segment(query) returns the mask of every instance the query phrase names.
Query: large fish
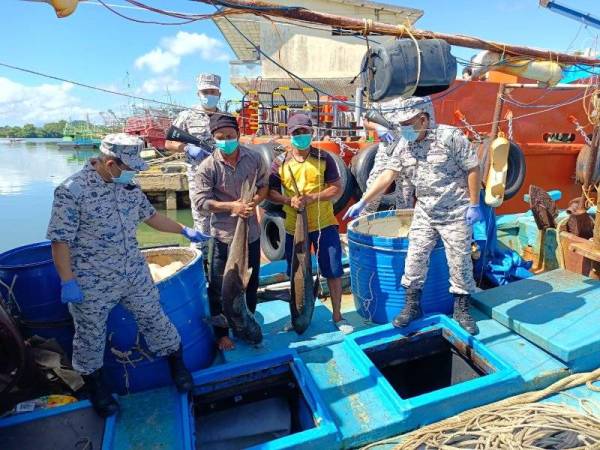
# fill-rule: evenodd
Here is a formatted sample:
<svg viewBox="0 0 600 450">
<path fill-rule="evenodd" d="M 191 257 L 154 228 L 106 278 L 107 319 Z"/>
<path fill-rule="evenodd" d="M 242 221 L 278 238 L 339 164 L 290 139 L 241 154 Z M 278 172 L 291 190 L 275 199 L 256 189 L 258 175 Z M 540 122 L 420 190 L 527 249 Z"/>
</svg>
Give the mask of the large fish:
<svg viewBox="0 0 600 450">
<path fill-rule="evenodd" d="M 313 280 L 312 271 L 312 265 L 310 249 L 310 244 L 308 236 L 308 221 L 306 209 L 304 208 L 297 213 L 291 261 L 291 277 L 290 275 L 291 288 L 290 309 L 292 326 L 298 334 L 304 333 L 309 326 L 312 319 L 319 283 L 318 276 L 316 281 Z M 300 194 L 294 175 L 290 167 L 288 166 L 296 195 Z"/>
<path fill-rule="evenodd" d="M 263 338 L 261 329 L 253 314 L 249 311 L 246 301 L 246 289 L 252 272 L 248 265 L 248 219 L 238 218 L 232 242 L 229 248 L 228 258 L 225 266 L 221 293 L 225 317 L 235 336 L 253 345 L 259 344 Z M 251 184 L 247 180 L 242 184 L 241 201 L 248 203 L 254 197 L 256 180 Z"/>
</svg>

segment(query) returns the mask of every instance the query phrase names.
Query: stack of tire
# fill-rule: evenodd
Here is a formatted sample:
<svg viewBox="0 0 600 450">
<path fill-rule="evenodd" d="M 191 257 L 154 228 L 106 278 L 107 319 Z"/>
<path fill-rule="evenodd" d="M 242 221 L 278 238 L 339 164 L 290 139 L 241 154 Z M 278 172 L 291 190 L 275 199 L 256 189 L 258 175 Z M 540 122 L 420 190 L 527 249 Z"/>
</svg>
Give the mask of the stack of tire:
<svg viewBox="0 0 600 450">
<path fill-rule="evenodd" d="M 278 205 L 266 200 L 260 205 L 264 212 L 260 221 L 261 231 L 261 248 L 264 256 L 272 261 L 284 259 L 285 243 L 284 214 L 282 210 L 282 205 Z M 340 174 L 342 191 L 338 198 L 334 199 L 334 213 L 338 214 L 346 208 L 357 194 L 361 194 L 357 189 L 356 181 L 350 170 L 345 164 L 342 158 L 336 154 L 329 152 L 330 156 L 333 158 Z M 273 160 L 285 149 L 277 143 L 263 143 L 261 144 L 243 144 L 248 148 L 253 150 L 259 152 L 264 159 L 268 167 L 271 167 Z"/>
</svg>

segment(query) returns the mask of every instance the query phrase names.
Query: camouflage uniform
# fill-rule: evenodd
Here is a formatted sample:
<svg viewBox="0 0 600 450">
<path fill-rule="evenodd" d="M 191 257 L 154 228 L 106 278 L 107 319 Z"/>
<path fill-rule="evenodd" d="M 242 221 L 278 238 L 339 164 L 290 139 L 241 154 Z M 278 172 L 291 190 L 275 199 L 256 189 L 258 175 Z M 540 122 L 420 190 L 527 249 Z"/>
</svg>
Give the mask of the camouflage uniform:
<svg viewBox="0 0 600 450">
<path fill-rule="evenodd" d="M 198 105 L 193 108 L 182 111 L 172 124 L 176 126 L 197 138 L 213 140 L 210 132 L 209 123 L 210 119 L 208 114 L 202 110 L 202 106 Z M 210 234 L 210 214 L 201 211 L 194 207 L 196 198 L 198 194 L 198 188 L 195 180 L 199 165 L 203 161 L 195 161 L 186 154 L 187 175 L 192 214 L 195 229 L 205 234 Z"/>
<path fill-rule="evenodd" d="M 412 174 L 403 172 L 400 173 L 395 182 L 395 187 L 394 196 L 396 209 L 412 209 L 414 205 L 414 187 L 411 182 Z M 376 154 L 373 167 L 370 172 L 367 182 L 367 188 L 369 188 L 379 175 L 390 165 L 389 159 L 393 156 L 388 154 L 388 145 L 380 141 Z M 361 215 L 369 214 L 377 211 L 380 203 L 380 198 L 371 202 L 366 206 Z"/>
<path fill-rule="evenodd" d="M 466 224 L 465 217 L 469 202 L 467 175 L 469 170 L 479 165 L 474 147 L 458 128 L 436 124 L 432 104 L 428 98 L 412 98 L 404 102 L 404 108 L 420 103 L 419 110 L 429 113 L 429 131 L 423 140 L 410 143 L 403 140 L 394 151 L 394 157 L 389 160 L 388 168 L 399 172 L 412 173 L 412 182 L 415 187 L 417 200 L 409 235 L 409 245 L 404 273 L 401 283 L 405 288 L 422 289 L 427 275 L 430 254 L 439 237 L 443 241 L 450 272 L 450 292 L 456 294 L 468 294 L 473 292 L 475 285 L 473 277 L 470 246 L 471 242 L 472 227 Z M 401 115 L 404 111 L 399 111 L 399 122 L 406 120 Z"/>
<path fill-rule="evenodd" d="M 84 301 L 78 304 L 70 303 L 69 308 L 74 321 L 75 333 L 73 344 L 73 368 L 83 374 L 89 374 L 102 367 L 106 338 L 106 325 L 108 314 L 119 302 L 132 313 L 150 350 L 158 356 L 165 356 L 177 350 L 180 344 L 180 337 L 176 329 L 166 316 L 159 303 L 159 292 L 155 286 L 145 259 L 138 247 L 136 236 L 137 225 L 153 216 L 156 212 L 139 187 L 132 185 L 125 186 L 104 181 L 93 167 L 92 162 L 88 162 L 84 168 L 70 177 L 56 188 L 47 238 L 53 241 L 65 242 L 70 246 L 72 269 L 84 295 Z"/>
<path fill-rule="evenodd" d="M 395 189 L 394 193 L 396 209 L 411 209 L 414 205 L 414 187 L 411 181 L 413 174 L 405 171 L 399 173 L 395 183 Z M 386 142 L 380 142 L 378 147 L 373 166 L 369 175 L 367 182 L 367 189 L 376 179 L 390 164 L 390 160 L 393 156 L 393 153 Z M 389 101 L 373 104 L 374 108 L 382 112 L 383 116 L 394 125 L 399 125 L 398 114 L 394 111 L 386 111 L 397 107 L 401 99 L 393 99 Z M 361 215 L 372 213 L 378 210 L 380 199 L 377 199 L 366 206 Z M 408 143 L 403 140 L 398 145 L 405 145 Z"/>
<path fill-rule="evenodd" d="M 209 125 L 211 112 L 205 111 L 202 105 L 198 104 L 191 109 L 185 110 L 178 115 L 173 124 L 181 129 L 197 138 L 204 139 L 213 142 L 212 136 Z M 195 229 L 205 234 L 210 234 L 210 213 L 201 211 L 194 207 L 198 193 L 198 187 L 195 180 L 199 165 L 202 161 L 193 160 L 186 154 L 188 186 L 193 220 Z M 197 87 L 198 91 L 205 89 L 218 89 L 220 92 L 220 85 L 221 79 L 219 75 L 206 73 L 200 74 L 197 78 Z M 205 249 L 207 245 L 206 242 L 201 248 Z"/>
</svg>

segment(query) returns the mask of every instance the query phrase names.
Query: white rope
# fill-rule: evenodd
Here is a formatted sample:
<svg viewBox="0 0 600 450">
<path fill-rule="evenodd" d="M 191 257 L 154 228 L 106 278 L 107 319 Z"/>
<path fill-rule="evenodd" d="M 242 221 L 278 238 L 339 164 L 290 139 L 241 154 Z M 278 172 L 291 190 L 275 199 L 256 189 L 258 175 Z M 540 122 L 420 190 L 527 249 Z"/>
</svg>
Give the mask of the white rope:
<svg viewBox="0 0 600 450">
<path fill-rule="evenodd" d="M 600 379 L 600 368 L 592 372 L 571 375 L 560 380 L 548 387 L 539 391 L 525 393 L 463 412 L 455 416 L 403 435 L 366 445 L 363 450 L 372 449 L 384 446 L 394 445 L 394 449 L 410 450 L 425 449 L 441 449 L 445 450 L 472 449 L 484 450 L 513 449 L 567 448 L 577 450 L 600 448 L 600 418 L 595 414 L 590 414 L 590 407 L 582 407 L 583 413 L 563 404 L 545 403 L 537 403 L 543 399 L 557 393 L 567 395 L 563 391 L 583 384 L 588 385 Z M 593 402 L 584 402 L 590 406 Z"/>
<path fill-rule="evenodd" d="M 7 297 L 6 301 L 0 296 L 0 300 L 5 304 L 6 308 L 11 315 L 16 316 L 21 316 L 21 310 L 19 305 L 14 294 L 14 287 L 16 283 L 18 276 L 19 275 L 15 274 L 12 280 L 10 285 L 8 285 L 0 279 L 0 286 L 4 287 L 7 291 Z"/>
</svg>

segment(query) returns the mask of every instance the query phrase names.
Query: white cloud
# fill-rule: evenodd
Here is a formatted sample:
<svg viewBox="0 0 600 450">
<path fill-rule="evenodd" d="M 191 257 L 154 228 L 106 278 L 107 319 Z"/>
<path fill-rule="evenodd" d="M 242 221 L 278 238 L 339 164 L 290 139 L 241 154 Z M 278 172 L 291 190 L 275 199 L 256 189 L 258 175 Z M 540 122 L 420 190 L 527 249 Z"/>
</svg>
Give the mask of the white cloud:
<svg viewBox="0 0 600 450">
<path fill-rule="evenodd" d="M 143 82 L 141 86 L 137 91 L 139 93 L 150 94 L 170 92 L 172 93 L 182 91 L 188 88 L 179 80 L 169 76 L 163 76 L 161 77 L 151 78 Z"/>
<path fill-rule="evenodd" d="M 180 30 L 175 36 L 163 39 L 162 44 L 169 52 L 180 56 L 198 53 L 202 59 L 211 60 L 224 61 L 228 59 L 228 52 L 222 42 L 203 34 L 185 32 Z"/>
<path fill-rule="evenodd" d="M 72 94 L 73 85 L 68 83 L 52 84 L 43 84 L 35 86 L 24 85 L 4 77 L 0 77 L 0 120 L 1 124 L 21 125 L 27 123 L 39 124 L 64 119 L 77 119 L 84 118 L 86 114 L 96 114 L 96 110 L 82 106 L 80 99 Z"/>
<path fill-rule="evenodd" d="M 142 69 L 147 66 L 153 73 L 162 73 L 170 69 L 177 67 L 180 63 L 181 57 L 158 47 L 136 59 L 135 64 L 135 68 Z"/>
<path fill-rule="evenodd" d="M 135 61 L 135 67 L 139 69 L 149 68 L 154 73 L 163 73 L 171 69 L 177 68 L 181 62 L 181 57 L 191 55 L 199 55 L 201 59 L 208 61 L 225 61 L 229 59 L 229 52 L 223 42 L 203 34 L 180 31 L 174 36 L 162 39 L 160 45 L 149 52 L 139 57 Z"/>
</svg>

